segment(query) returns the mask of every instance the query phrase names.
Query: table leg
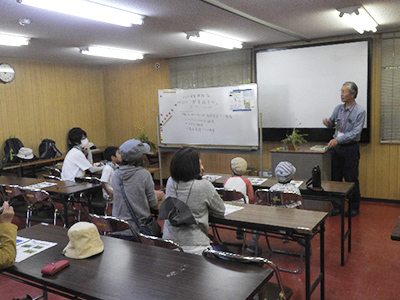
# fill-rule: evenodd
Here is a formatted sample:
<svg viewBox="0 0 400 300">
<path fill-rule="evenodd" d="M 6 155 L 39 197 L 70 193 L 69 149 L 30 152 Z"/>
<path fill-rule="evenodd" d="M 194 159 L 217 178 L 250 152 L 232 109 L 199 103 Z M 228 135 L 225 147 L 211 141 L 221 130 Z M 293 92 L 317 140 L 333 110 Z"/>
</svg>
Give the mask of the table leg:
<svg viewBox="0 0 400 300">
<path fill-rule="evenodd" d="M 341 206 L 340 211 L 341 209 L 341 266 L 344 266 L 344 260 L 345 236 L 345 201 L 344 199 L 340 199 Z"/>
<path fill-rule="evenodd" d="M 306 298 L 307 300 L 311 299 L 311 283 L 310 274 L 311 270 L 310 265 L 310 239 L 307 235 L 305 238 L 305 280 Z"/>
<path fill-rule="evenodd" d="M 325 249 L 324 238 L 325 226 L 324 221 L 320 226 L 320 269 L 321 279 L 320 284 L 321 300 L 323 300 L 325 295 L 325 273 L 324 254 L 324 247 Z"/>
<path fill-rule="evenodd" d="M 348 211 L 349 209 L 348 225 L 348 252 L 351 252 L 351 229 L 352 217 L 350 211 L 351 213 L 351 199 L 349 199 L 349 207 Z"/>
</svg>

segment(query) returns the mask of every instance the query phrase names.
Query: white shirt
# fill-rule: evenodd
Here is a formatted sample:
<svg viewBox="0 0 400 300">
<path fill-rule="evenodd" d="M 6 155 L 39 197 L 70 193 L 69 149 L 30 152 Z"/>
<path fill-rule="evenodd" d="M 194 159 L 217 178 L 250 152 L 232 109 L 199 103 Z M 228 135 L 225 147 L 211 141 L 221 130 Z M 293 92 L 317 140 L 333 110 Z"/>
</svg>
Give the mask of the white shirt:
<svg viewBox="0 0 400 300">
<path fill-rule="evenodd" d="M 244 196 L 245 194 L 245 203 L 249 204 L 249 199 L 247 195 L 247 188 L 245 183 L 241 177 L 237 176 L 232 176 L 234 177 L 230 177 L 225 183 L 223 188 L 234 189 L 237 191 L 240 191 Z"/>
<path fill-rule="evenodd" d="M 86 158 L 82 151 L 76 148 L 72 148 L 67 154 L 64 160 L 62 170 L 61 178 L 65 181 L 75 181 L 75 177 L 84 177 L 84 171 L 89 169 L 92 165 Z"/>
<path fill-rule="evenodd" d="M 111 190 L 113 190 L 112 185 L 112 181 L 111 181 L 115 171 L 113 167 L 108 164 L 104 166 L 100 180 L 100 181 L 106 183 Z M 108 194 L 104 188 L 103 190 L 103 197 L 104 199 L 108 199 Z"/>
</svg>

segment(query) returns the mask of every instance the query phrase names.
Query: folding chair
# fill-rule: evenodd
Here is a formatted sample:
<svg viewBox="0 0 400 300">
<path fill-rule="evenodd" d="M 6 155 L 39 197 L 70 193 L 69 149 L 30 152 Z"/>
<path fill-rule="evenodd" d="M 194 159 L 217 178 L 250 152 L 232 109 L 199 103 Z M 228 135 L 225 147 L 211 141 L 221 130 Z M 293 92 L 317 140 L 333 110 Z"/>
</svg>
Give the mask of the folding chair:
<svg viewBox="0 0 400 300">
<path fill-rule="evenodd" d="M 242 203 L 246 203 L 245 200 L 245 196 L 239 191 L 233 190 L 235 189 L 221 188 L 216 188 L 216 190 L 220 196 L 222 200 L 227 202 Z M 224 242 L 222 241 L 220 236 L 216 225 L 215 224 L 211 224 L 214 236 L 216 236 L 219 242 L 228 245 L 232 246 L 241 247 L 243 254 L 246 247 L 246 233 L 243 229 L 243 243 L 232 243 Z M 235 230 L 242 230 L 242 229 L 238 228 Z"/>
<path fill-rule="evenodd" d="M 53 223 L 55 226 L 57 222 L 57 216 L 59 212 L 50 199 L 50 195 L 45 191 L 38 189 L 27 189 L 21 188 L 22 195 L 26 202 L 28 206 L 26 217 L 26 227 L 30 227 L 32 221 L 37 222 L 49 223 Z"/>
<path fill-rule="evenodd" d="M 26 218 L 26 214 L 27 212 L 28 206 L 22 196 L 22 191 L 20 186 L 16 185 L 2 185 L 1 190 L 2 188 L 4 200 L 9 202 L 9 205 L 13 206 L 14 210 L 16 216 L 20 218 Z"/>
<path fill-rule="evenodd" d="M 278 283 L 267 282 L 263 287 L 259 293 L 259 299 L 268 299 L 287 300 L 291 297 L 293 293 L 291 289 L 287 287 L 284 287 L 282 281 L 279 270 L 273 262 L 267 259 L 259 257 L 250 257 L 231 253 L 218 251 L 209 249 L 203 250 L 203 256 L 207 258 L 215 258 L 233 262 L 246 264 L 250 264 L 264 268 L 271 268 L 275 274 Z"/>
<path fill-rule="evenodd" d="M 102 235 L 110 236 L 114 236 L 112 234 L 127 230 L 129 229 L 131 232 L 133 237 L 133 241 L 136 242 L 141 242 L 140 239 L 139 235 L 130 225 L 127 221 L 115 217 L 109 216 L 102 216 L 94 214 L 89 214 L 90 220 L 97 228 Z"/>
<path fill-rule="evenodd" d="M 270 251 L 274 253 L 289 255 L 294 256 L 299 256 L 300 260 L 298 269 L 294 270 L 283 268 L 279 268 L 279 270 L 287 272 L 296 274 L 301 272 L 303 264 L 304 256 L 304 246 L 302 242 L 292 237 L 285 237 L 275 236 L 265 233 L 267 245 Z M 260 205 L 275 206 L 289 208 L 296 208 L 301 209 L 303 206 L 303 201 L 301 196 L 297 194 L 278 191 L 271 191 L 268 189 L 260 189 L 255 192 L 256 205 Z M 288 238 L 297 242 L 300 246 L 300 252 L 290 252 L 282 250 L 274 249 L 271 246 L 269 239 L 269 237 L 273 237 L 281 239 L 285 239 Z M 257 243 L 255 253 L 257 253 L 258 247 Z"/>
<path fill-rule="evenodd" d="M 104 200 L 102 193 L 100 193 L 100 195 L 93 196 L 91 193 L 88 197 L 86 194 L 85 197 L 81 198 L 87 200 L 82 202 L 83 205 L 90 204 L 89 207 L 89 211 L 90 213 L 101 214 L 107 215 L 107 211 L 109 203 L 105 198 Z M 76 182 L 81 183 L 101 184 L 101 182 L 99 178 L 95 177 L 76 177 L 75 180 Z"/>
<path fill-rule="evenodd" d="M 41 175 L 46 179 L 50 179 L 53 180 L 62 181 L 61 176 L 61 171 L 57 168 L 53 166 L 46 166 L 43 168 L 49 171 L 49 174 L 45 174 Z"/>
</svg>

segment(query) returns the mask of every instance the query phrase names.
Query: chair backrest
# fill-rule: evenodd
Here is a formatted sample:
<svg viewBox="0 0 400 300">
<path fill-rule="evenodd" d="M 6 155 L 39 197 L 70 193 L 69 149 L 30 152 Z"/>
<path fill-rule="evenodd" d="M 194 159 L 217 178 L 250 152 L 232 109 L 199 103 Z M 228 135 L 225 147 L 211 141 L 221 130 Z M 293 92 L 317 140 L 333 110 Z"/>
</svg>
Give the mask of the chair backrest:
<svg viewBox="0 0 400 300">
<path fill-rule="evenodd" d="M 224 202 L 225 201 L 233 201 L 240 202 L 238 201 L 245 203 L 245 196 L 241 192 L 234 189 L 222 188 L 216 188 L 216 190 Z"/>
<path fill-rule="evenodd" d="M 4 191 L 5 193 L 9 199 L 23 195 L 22 194 L 22 190 L 20 186 L 16 185 L 7 185 L 4 187 Z"/>
<path fill-rule="evenodd" d="M 131 227 L 127 221 L 110 216 L 102 216 L 94 214 L 89 214 L 90 219 L 93 224 L 95 224 L 99 231 L 101 233 L 106 235 L 112 233 L 126 230 L 130 229 L 133 231 Z"/>
<path fill-rule="evenodd" d="M 226 252 L 219 251 L 210 249 L 203 250 L 203 257 L 211 257 L 225 260 L 239 263 L 250 264 L 264 268 L 266 267 L 272 269 L 276 276 L 279 289 L 279 300 L 285 300 L 286 298 L 282 281 L 279 270 L 275 264 L 271 261 L 265 258 L 259 257 L 252 257 Z"/>
<path fill-rule="evenodd" d="M 139 233 L 140 240 L 142 244 L 150 245 L 153 246 L 160 247 L 172 250 L 177 249 L 182 252 L 183 252 L 183 249 L 176 243 L 170 240 L 165 240 L 154 236 L 150 236 Z"/>
<path fill-rule="evenodd" d="M 56 176 L 52 175 L 43 174 L 43 176 L 42 174 L 43 178 L 51 180 L 62 181 L 61 177 Z"/>
<path fill-rule="evenodd" d="M 37 189 L 29 189 L 21 188 L 22 195 L 25 200 L 28 204 L 34 204 L 39 202 L 47 206 L 51 206 L 52 204 L 48 201 L 47 201 L 50 197 L 49 193 L 43 190 Z"/>
<path fill-rule="evenodd" d="M 85 182 L 86 183 L 99 184 L 101 183 L 100 179 L 96 177 L 75 177 L 75 181 L 79 183 L 81 183 Z"/>
<path fill-rule="evenodd" d="M 49 170 L 50 175 L 58 177 L 61 177 L 61 170 L 53 166 L 45 166 L 44 168 L 48 170 Z"/>
<path fill-rule="evenodd" d="M 288 192 L 276 191 L 271 191 L 267 189 L 260 189 L 255 192 L 256 203 L 260 205 L 275 206 L 281 206 L 289 208 L 303 208 L 303 201 L 301 196 L 297 194 Z"/>
</svg>

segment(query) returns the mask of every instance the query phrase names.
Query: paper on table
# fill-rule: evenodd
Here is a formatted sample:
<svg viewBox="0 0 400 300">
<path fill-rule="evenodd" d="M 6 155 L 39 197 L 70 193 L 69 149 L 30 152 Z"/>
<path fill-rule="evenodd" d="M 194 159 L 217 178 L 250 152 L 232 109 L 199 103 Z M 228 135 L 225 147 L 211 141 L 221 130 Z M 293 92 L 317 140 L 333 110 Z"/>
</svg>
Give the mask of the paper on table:
<svg viewBox="0 0 400 300">
<path fill-rule="evenodd" d="M 292 180 L 289 182 L 298 188 L 303 184 L 303 181 L 300 181 Z"/>
<path fill-rule="evenodd" d="M 267 178 L 253 178 L 255 177 L 251 178 L 252 177 L 248 178 L 251 184 L 254 185 L 260 185 L 269 179 Z"/>
<path fill-rule="evenodd" d="M 57 183 L 48 182 L 44 181 L 46 182 L 42 182 L 40 183 L 34 184 L 27 186 L 25 186 L 25 188 L 32 189 L 41 189 L 52 186 L 57 185 Z"/>
<path fill-rule="evenodd" d="M 209 180 L 210 182 L 214 182 L 223 176 L 217 175 L 213 175 L 205 174 L 207 175 L 203 175 L 202 178 L 205 179 Z"/>
<path fill-rule="evenodd" d="M 226 216 L 230 214 L 240 210 L 245 208 L 241 206 L 238 206 L 224 203 L 225 207 L 225 213 L 224 215 Z"/>
<path fill-rule="evenodd" d="M 57 243 L 45 241 L 36 240 L 32 239 L 28 239 L 21 237 L 17 237 L 17 253 L 15 262 L 20 262 L 34 255 L 50 248 L 56 245 L 57 245 Z"/>
</svg>

